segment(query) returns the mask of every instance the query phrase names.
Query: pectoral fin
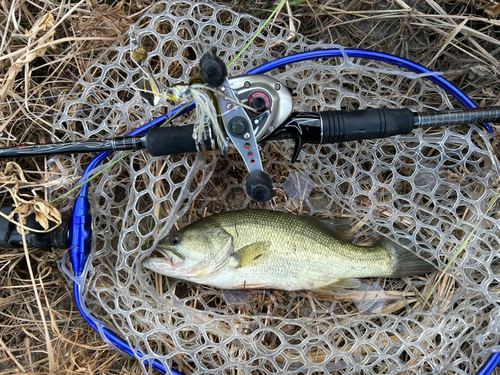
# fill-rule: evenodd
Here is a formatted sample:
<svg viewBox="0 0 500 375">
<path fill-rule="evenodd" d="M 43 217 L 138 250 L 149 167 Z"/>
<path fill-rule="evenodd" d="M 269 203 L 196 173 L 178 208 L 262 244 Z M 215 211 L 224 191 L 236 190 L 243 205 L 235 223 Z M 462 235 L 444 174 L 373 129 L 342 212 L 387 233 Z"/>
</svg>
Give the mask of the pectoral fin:
<svg viewBox="0 0 500 375">
<path fill-rule="evenodd" d="M 313 290 L 317 292 L 329 294 L 333 294 L 338 296 L 342 295 L 346 295 L 354 293 L 359 287 L 361 283 L 358 279 L 353 279 L 347 278 L 349 279 L 342 279 L 335 282 L 322 288 Z"/>
<path fill-rule="evenodd" d="M 231 255 L 232 259 L 231 264 L 236 268 L 254 266 L 266 263 L 270 254 L 271 250 L 271 243 L 268 241 L 261 241 L 248 245 L 247 245 Z"/>
</svg>

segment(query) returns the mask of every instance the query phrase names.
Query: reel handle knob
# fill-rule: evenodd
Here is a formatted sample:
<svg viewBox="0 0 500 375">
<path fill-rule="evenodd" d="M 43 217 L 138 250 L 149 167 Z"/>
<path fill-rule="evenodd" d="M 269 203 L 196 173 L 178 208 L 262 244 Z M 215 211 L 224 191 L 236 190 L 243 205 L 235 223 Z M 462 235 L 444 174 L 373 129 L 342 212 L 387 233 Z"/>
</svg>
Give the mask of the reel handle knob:
<svg viewBox="0 0 500 375">
<path fill-rule="evenodd" d="M 265 202 L 270 200 L 274 196 L 274 192 L 272 183 L 270 177 L 264 172 L 260 170 L 254 170 L 247 176 L 246 185 L 246 190 L 248 195 L 253 199 L 258 202 Z"/>
<path fill-rule="evenodd" d="M 226 66 L 222 60 L 211 51 L 207 51 L 202 57 L 200 61 L 200 73 L 204 81 L 209 85 L 214 87 L 218 87 L 222 85 L 224 81 L 227 76 L 227 70 Z"/>
</svg>

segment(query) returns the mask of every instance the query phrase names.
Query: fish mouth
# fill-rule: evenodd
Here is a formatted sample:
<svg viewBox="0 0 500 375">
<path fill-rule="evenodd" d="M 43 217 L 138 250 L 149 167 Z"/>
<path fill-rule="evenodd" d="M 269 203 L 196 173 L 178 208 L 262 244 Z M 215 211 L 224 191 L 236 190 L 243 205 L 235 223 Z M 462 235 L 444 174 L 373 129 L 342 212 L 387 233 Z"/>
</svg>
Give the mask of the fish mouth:
<svg viewBox="0 0 500 375">
<path fill-rule="evenodd" d="M 156 248 L 158 249 L 153 250 L 150 257 L 155 258 L 166 258 L 164 259 L 171 263 L 172 261 L 172 257 L 167 251 L 170 249 L 162 249 Z"/>
<path fill-rule="evenodd" d="M 151 252 L 150 256 L 144 259 L 142 263 L 145 267 L 157 272 L 160 268 L 164 270 L 174 270 L 179 267 L 182 262 L 175 264 L 172 255 L 169 254 L 168 251 L 173 251 L 172 249 L 166 248 L 157 248 Z"/>
<path fill-rule="evenodd" d="M 163 246 L 162 247 L 158 246 L 142 262 L 142 266 L 154 272 L 167 276 L 191 281 L 200 279 L 200 280 L 211 275 L 206 269 L 204 264 L 199 267 L 182 267 L 185 257 L 174 249 Z"/>
</svg>

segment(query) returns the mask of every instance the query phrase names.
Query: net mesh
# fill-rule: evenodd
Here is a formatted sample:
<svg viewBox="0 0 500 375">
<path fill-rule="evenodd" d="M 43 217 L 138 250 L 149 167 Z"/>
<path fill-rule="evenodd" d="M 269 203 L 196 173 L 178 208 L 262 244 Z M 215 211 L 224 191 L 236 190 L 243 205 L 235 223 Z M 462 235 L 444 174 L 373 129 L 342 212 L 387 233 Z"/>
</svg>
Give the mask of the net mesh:
<svg viewBox="0 0 500 375">
<path fill-rule="evenodd" d="M 215 153 L 154 158 L 144 152 L 114 155 L 102 164 L 103 175 L 91 183 L 90 196 L 94 230 L 92 252 L 82 278 L 75 278 L 89 311 L 143 354 L 143 360 L 157 359 L 165 365 L 186 373 L 231 373 L 236 370 L 254 374 L 297 373 L 368 374 L 391 373 L 419 374 L 424 373 L 469 374 L 478 369 L 488 351 L 493 350 L 499 340 L 499 277 L 495 274 L 499 261 L 499 207 L 496 203 L 476 229 L 465 251 L 455 260 L 450 259 L 457 248 L 473 230 L 496 195 L 499 168 L 488 138 L 479 128 L 473 126 L 421 131 L 385 140 L 344 143 L 330 146 L 306 146 L 294 166 L 289 161 L 292 145 L 289 141 L 271 142 L 262 147 L 264 170 L 271 175 L 277 194 L 271 203 L 257 204 L 246 197 L 243 181 L 246 173 L 242 160 L 234 151 L 225 156 Z M 220 290 L 169 279 L 142 269 L 141 262 L 168 232 L 207 215 L 224 210 L 242 209 L 256 207 L 307 214 L 351 217 L 357 228 L 357 243 L 368 243 L 382 234 L 401 242 L 442 270 L 449 261 L 452 265 L 422 314 L 418 312 L 434 281 L 420 277 L 364 280 L 359 290 L 351 296 L 337 297 L 274 290 L 238 291 Z M 294 111 L 311 111 L 405 106 L 417 111 L 450 108 L 458 103 L 431 82 L 390 64 L 368 60 L 338 58 L 294 64 L 269 73 L 296 92 Z M 168 86 L 188 81 L 190 71 L 210 46 L 227 64 L 261 25 L 261 20 L 208 3 L 203 4 L 184 1 L 158 3 L 135 24 L 139 43 L 149 51 L 146 64 L 158 81 Z M 53 138 L 64 140 L 122 135 L 173 108 L 169 102 L 151 108 L 135 87 L 141 73 L 131 59 L 127 41 L 106 51 L 83 76 L 64 105 Z M 231 76 L 285 55 L 320 47 L 281 27 L 269 25 L 229 71 Z M 90 156 L 56 156 L 49 161 L 65 175 L 51 191 L 52 198 L 61 196 L 76 184 Z M 61 205 L 63 211 L 72 209 L 74 196 L 70 195 Z M 191 114 L 176 120 L 176 125 L 195 121 Z M 145 373 L 153 371 L 149 365 L 143 361 Z M 67 261 L 63 265 L 69 275 L 71 268 Z"/>
</svg>

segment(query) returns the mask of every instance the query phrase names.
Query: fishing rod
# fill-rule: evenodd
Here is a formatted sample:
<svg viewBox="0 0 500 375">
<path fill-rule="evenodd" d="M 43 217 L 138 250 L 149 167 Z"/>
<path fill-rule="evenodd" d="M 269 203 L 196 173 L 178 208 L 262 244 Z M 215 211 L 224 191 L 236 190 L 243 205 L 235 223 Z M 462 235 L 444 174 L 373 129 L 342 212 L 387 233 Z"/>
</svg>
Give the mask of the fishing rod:
<svg viewBox="0 0 500 375">
<path fill-rule="evenodd" d="M 160 127 L 168 121 L 166 114 L 145 125 L 151 129 L 145 134 L 130 136 L 48 144 L 23 145 L 0 149 L 0 158 L 12 158 L 50 155 L 137 150 L 145 150 L 154 157 L 222 149 L 228 144 L 236 148 L 242 157 L 249 172 L 246 183 L 247 194 L 256 201 L 263 202 L 270 200 L 274 194 L 271 179 L 263 171 L 257 143 L 273 140 L 293 139 L 295 143 L 290 162 L 295 163 L 304 144 L 328 145 L 342 142 L 384 138 L 411 133 L 415 129 L 488 122 L 500 120 L 500 107 L 450 110 L 418 113 L 406 108 L 397 109 L 381 108 L 350 111 L 292 112 L 293 104 L 292 91 L 274 78 L 263 75 L 242 76 L 228 79 L 225 63 L 209 51 L 200 60 L 200 74 L 208 87 L 216 88 L 219 95 L 215 97 L 218 107 L 224 109 L 217 124 L 212 123 L 197 136 L 199 124 L 180 126 Z M 219 126 L 225 128 L 223 137 L 219 136 L 215 130 Z"/>
<path fill-rule="evenodd" d="M 272 140 L 293 139 L 295 143 L 290 162 L 295 163 L 299 156 L 302 146 L 306 144 L 320 144 L 324 145 L 350 141 L 387 138 L 391 136 L 408 134 L 415 129 L 496 121 L 500 120 L 500 106 L 490 108 L 468 109 L 415 113 L 408 109 L 371 109 L 352 111 L 330 111 L 315 113 L 293 113 L 273 131 L 256 140 L 260 142 Z M 117 137 L 110 139 L 79 141 L 63 143 L 28 145 L 0 149 L 0 158 L 9 158 L 64 154 L 122 151 L 131 150 L 146 150 L 153 156 L 164 156 L 213 150 L 218 149 L 216 140 L 206 137 L 201 146 L 193 137 L 195 124 L 176 127 L 159 127 L 169 120 L 165 115 L 153 121 L 157 127 L 152 127 L 145 135 Z M 259 151 L 254 140 L 251 144 L 250 132 L 255 130 L 248 121 L 240 117 L 228 121 L 227 132 L 238 145 L 238 150 L 243 157 L 250 172 L 246 182 L 247 194 L 256 201 L 263 202 L 270 200 L 274 194 L 270 178 L 259 168 L 254 168 Z M 153 125 L 149 122 L 146 126 Z"/>
<path fill-rule="evenodd" d="M 308 144 L 331 144 L 343 142 L 385 138 L 396 135 L 409 134 L 413 129 L 489 122 L 500 121 L 500 107 L 489 108 L 471 108 L 441 111 L 423 112 L 413 112 L 408 109 L 370 109 L 350 111 L 328 111 L 316 113 L 307 112 L 303 113 L 295 112 L 287 120 L 271 133 L 262 137 L 259 142 L 282 139 L 292 139 L 296 141 L 291 162 L 295 163 L 300 153 L 301 145 Z M 12 158 L 100 152 L 136 150 L 146 149 L 152 156 L 165 156 L 183 153 L 195 153 L 200 151 L 192 136 L 194 124 L 185 125 L 180 127 L 159 127 L 167 121 L 168 116 L 163 116 L 147 124 L 148 128 L 154 126 L 146 135 L 117 137 L 109 139 L 99 139 L 47 144 L 21 145 L 8 148 L 0 148 L 0 158 Z M 206 151 L 213 150 L 208 142 L 205 146 Z"/>
<path fill-rule="evenodd" d="M 342 51 L 336 50 L 312 51 L 284 57 L 270 62 L 250 71 L 245 76 L 228 78 L 222 74 L 221 84 L 217 88 L 228 96 L 218 95 L 219 106 L 227 111 L 220 117 L 228 138 L 244 159 L 247 166 L 256 164 L 253 151 L 258 151 L 257 142 L 282 139 L 292 139 L 296 142 L 291 161 L 296 161 L 302 145 L 309 143 L 316 144 L 328 144 L 347 141 L 383 138 L 399 134 L 407 134 L 416 128 L 422 128 L 496 121 L 500 118 L 500 109 L 496 107 L 488 109 L 474 109 L 475 104 L 457 88 L 440 76 L 427 76 L 469 109 L 419 113 L 414 113 L 408 109 L 375 109 L 356 111 L 343 111 L 312 113 L 292 113 L 291 92 L 279 82 L 261 74 L 288 64 L 311 59 L 347 56 L 379 60 L 394 64 L 420 74 L 432 74 L 430 70 L 412 62 L 392 55 L 370 51 L 347 49 Z M 197 124 L 178 127 L 161 127 L 170 117 L 164 115 L 144 125 L 127 136 L 114 139 L 16 147 L 0 150 L 0 157 L 38 156 L 58 153 L 100 152 L 87 167 L 83 177 L 88 177 L 92 170 L 115 150 L 145 149 L 155 156 L 219 149 L 222 143 L 209 128 L 201 137 L 193 137 Z M 86 183 L 78 195 L 67 232 L 68 246 L 75 279 L 82 279 L 87 258 L 91 251 L 92 221 L 88 196 L 89 183 Z M 145 354 L 132 348 L 125 340 L 88 312 L 80 295 L 80 283 L 75 281 L 74 293 L 80 313 L 92 327 L 103 335 L 118 350 L 141 359 Z M 247 189 L 251 197 L 269 199 L 267 179 L 263 177 L 260 183 L 252 186 L 265 186 L 261 189 Z M 155 359 L 144 363 L 164 373 L 181 374 Z M 481 375 L 488 374 L 498 362 L 498 356 L 492 354 L 480 371 Z M 236 98 L 254 110 L 233 111 L 234 102 L 230 100 Z M 224 70 L 216 60 L 208 70 L 208 76 Z M 183 110 L 177 109 L 172 114 L 185 113 L 195 108 L 193 104 Z M 492 134 L 492 128 L 485 124 L 487 130 Z M 16 246 L 16 241 L 5 242 Z"/>
</svg>

